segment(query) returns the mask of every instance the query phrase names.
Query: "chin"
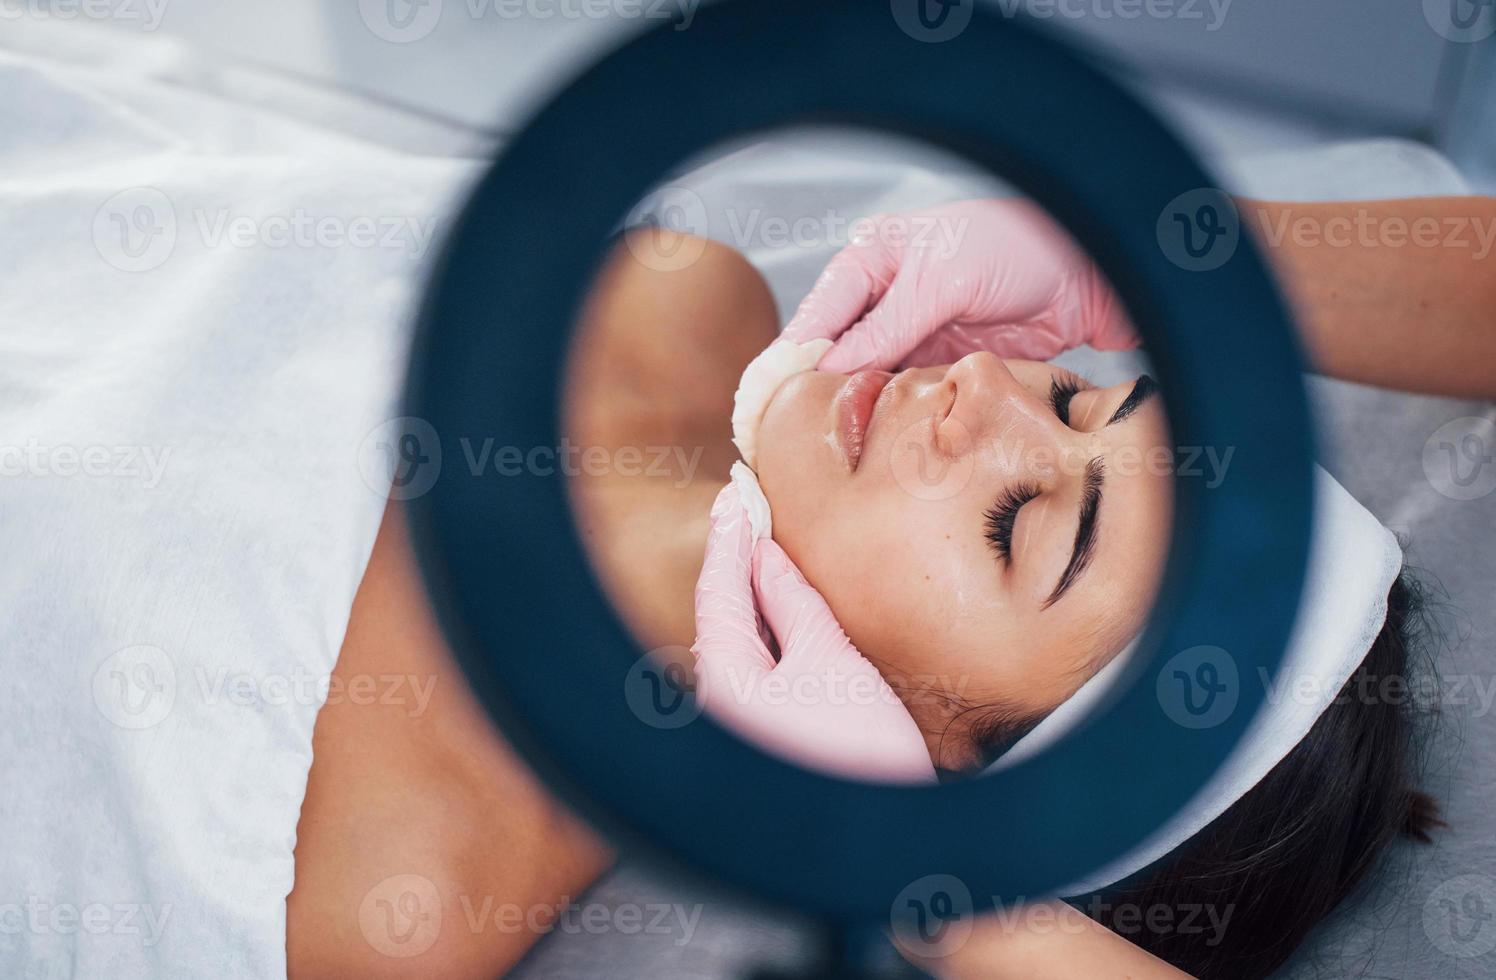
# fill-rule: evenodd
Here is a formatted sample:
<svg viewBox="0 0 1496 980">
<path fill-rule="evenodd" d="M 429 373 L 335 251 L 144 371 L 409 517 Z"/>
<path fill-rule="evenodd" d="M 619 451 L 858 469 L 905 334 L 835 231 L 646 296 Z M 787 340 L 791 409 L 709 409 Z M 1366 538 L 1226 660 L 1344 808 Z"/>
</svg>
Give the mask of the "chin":
<svg viewBox="0 0 1496 980">
<path fill-rule="evenodd" d="M 762 487 L 772 506 L 780 507 L 781 498 L 793 495 L 810 483 L 832 451 L 823 433 L 816 430 L 812 422 L 827 415 L 830 393 L 822 376 L 810 371 L 789 378 L 778 390 L 766 409 L 757 436 L 757 471 Z"/>
</svg>

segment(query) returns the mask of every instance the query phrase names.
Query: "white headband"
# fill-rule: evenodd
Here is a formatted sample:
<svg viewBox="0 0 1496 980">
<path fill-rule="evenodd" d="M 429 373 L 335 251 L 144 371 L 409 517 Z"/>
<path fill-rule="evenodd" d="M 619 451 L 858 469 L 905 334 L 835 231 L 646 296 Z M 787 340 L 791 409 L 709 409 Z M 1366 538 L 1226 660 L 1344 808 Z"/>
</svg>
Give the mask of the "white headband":
<svg viewBox="0 0 1496 980">
<path fill-rule="evenodd" d="M 1265 777 L 1307 734 L 1366 656 L 1386 617 L 1388 591 L 1402 568 L 1403 554 L 1394 535 L 1325 471 L 1315 464 L 1315 520 L 1300 607 L 1283 660 L 1258 713 L 1226 761 L 1184 807 L 1134 849 L 1057 892 L 1061 895 L 1081 895 L 1114 884 L 1168 854 L 1217 818 Z M 749 365 L 735 400 L 734 437 L 745 458 L 754 465 L 756 429 L 770 398 L 787 376 L 812 367 L 828 344 L 817 341 L 815 348 L 780 340 Z M 1038 755 L 1082 724 L 1114 689 L 1137 645 L 1136 639 L 989 767 L 987 773 L 1005 769 Z M 732 475 L 748 508 L 756 539 L 771 533 L 768 503 L 748 467 L 735 463 Z M 1239 677 L 1239 683 L 1263 682 L 1261 677 Z"/>
<path fill-rule="evenodd" d="M 1057 892 L 1066 896 L 1086 894 L 1122 880 L 1168 854 L 1213 821 L 1247 793 L 1303 739 L 1365 657 L 1386 619 L 1388 593 L 1402 566 L 1403 555 L 1395 536 L 1321 467 L 1315 465 L 1315 521 L 1300 608 L 1282 663 L 1255 718 L 1231 754 L 1201 790 L 1179 811 L 1134 849 Z M 988 773 L 1005 769 L 1038 755 L 1080 725 L 1112 690 L 1137 644 L 1133 642 L 988 768 Z M 1263 677 L 1240 676 L 1240 684 L 1265 682 Z"/>
</svg>

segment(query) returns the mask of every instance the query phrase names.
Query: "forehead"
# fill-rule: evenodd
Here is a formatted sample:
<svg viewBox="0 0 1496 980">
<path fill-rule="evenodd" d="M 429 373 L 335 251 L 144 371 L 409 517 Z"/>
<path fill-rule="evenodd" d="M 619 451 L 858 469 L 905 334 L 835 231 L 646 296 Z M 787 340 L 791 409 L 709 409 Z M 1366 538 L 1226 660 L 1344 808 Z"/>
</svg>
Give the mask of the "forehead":
<svg viewBox="0 0 1496 980">
<path fill-rule="evenodd" d="M 1077 377 L 1076 372 L 1052 363 L 1020 359 L 1005 359 L 1004 364 L 1017 380 L 1026 384 L 1041 383 L 1045 388 L 1053 377 Z"/>
</svg>

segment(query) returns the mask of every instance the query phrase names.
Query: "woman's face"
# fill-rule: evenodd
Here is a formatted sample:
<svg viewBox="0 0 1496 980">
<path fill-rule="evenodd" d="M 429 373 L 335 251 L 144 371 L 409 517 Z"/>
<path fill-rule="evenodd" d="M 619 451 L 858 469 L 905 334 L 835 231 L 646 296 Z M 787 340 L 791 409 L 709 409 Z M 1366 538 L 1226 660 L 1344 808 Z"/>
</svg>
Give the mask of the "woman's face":
<svg viewBox="0 0 1496 980">
<path fill-rule="evenodd" d="M 808 372 L 792 377 L 777 391 L 760 427 L 758 476 L 773 507 L 774 537 L 826 599 L 854 643 L 900 693 L 928 739 L 937 765 L 955 769 L 974 764 L 975 749 L 960 730 L 968 707 L 1001 705 L 1022 717 L 1035 717 L 1062 702 L 1142 628 L 1161 572 L 1170 526 L 1171 491 L 1166 420 L 1150 379 L 1097 389 L 1055 366 L 976 353 L 951 366 L 848 375 Z"/>
</svg>

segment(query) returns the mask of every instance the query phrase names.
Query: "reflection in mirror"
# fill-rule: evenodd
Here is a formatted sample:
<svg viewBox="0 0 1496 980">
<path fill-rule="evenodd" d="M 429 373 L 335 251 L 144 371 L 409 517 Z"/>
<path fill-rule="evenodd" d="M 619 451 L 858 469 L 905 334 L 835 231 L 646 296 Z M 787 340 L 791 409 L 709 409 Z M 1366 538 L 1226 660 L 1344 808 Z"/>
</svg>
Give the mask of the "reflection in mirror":
<svg viewBox="0 0 1496 980">
<path fill-rule="evenodd" d="M 807 370 L 774 380 L 756 432 L 755 470 L 772 513 L 772 544 L 747 545 L 749 593 L 710 611 L 736 671 L 721 685 L 704 665 L 722 646 L 699 630 L 693 607 L 713 525 L 712 508 L 740 455 L 732 440 L 734 395 L 747 364 L 776 338 L 802 296 L 776 291 L 737 245 L 659 226 L 638 227 L 619 238 L 587 302 L 569 366 L 564 425 L 576 462 L 569 485 L 581 532 L 609 596 L 643 647 L 706 679 L 706 707 L 766 747 L 803 764 L 875 780 L 904 780 L 980 772 L 1127 647 L 1145 623 L 1163 566 L 1170 531 L 1172 463 L 1163 405 L 1136 352 L 1106 359 L 1085 350 L 1043 360 L 1092 338 L 1114 347 L 1127 325 L 1089 264 L 1038 208 L 1018 199 L 990 200 L 867 220 L 855 213 L 841 220 L 869 264 L 841 267 L 843 297 L 817 287 L 827 316 L 859 317 L 870 303 L 866 290 L 919 273 L 921 289 L 886 298 L 884 348 L 841 345 L 839 357 L 886 364 L 893 370 Z M 1002 297 L 953 295 L 986 266 L 1005 279 Z M 937 335 L 915 345 L 908 337 L 931 317 L 943 318 Z M 771 686 L 754 660 L 754 646 L 780 680 Z M 734 553 L 720 559 L 731 579 Z M 931 245 L 913 259 L 922 233 Z"/>
</svg>

